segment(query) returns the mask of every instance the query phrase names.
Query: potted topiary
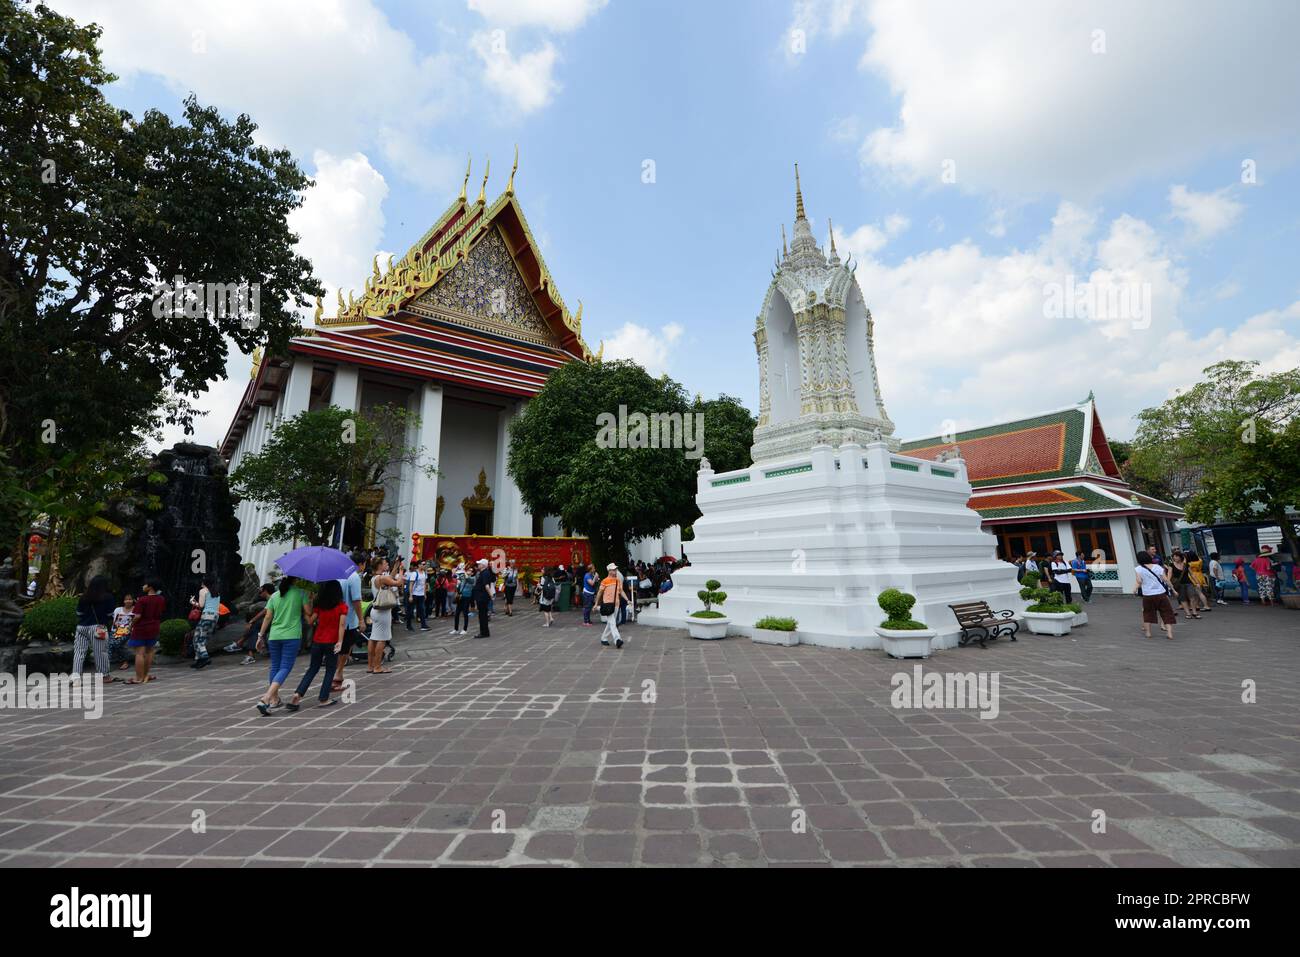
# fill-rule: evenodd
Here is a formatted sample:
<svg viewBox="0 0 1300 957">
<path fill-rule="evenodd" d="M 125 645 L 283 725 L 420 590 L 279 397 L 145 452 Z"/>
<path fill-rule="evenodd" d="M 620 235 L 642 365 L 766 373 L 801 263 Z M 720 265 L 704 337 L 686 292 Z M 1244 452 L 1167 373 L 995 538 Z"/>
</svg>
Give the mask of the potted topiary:
<svg viewBox="0 0 1300 957">
<path fill-rule="evenodd" d="M 705 589 L 696 593 L 705 606 L 703 610 L 691 613 L 688 617 L 688 630 L 692 638 L 710 640 L 725 638 L 730 618 L 720 612 L 713 610 L 712 606 L 725 604 L 727 593 L 720 591 L 721 583 L 716 580 L 708 580 L 705 584 Z"/>
<path fill-rule="evenodd" d="M 754 625 L 752 637 L 753 642 L 790 646 L 798 645 L 797 619 L 768 616 L 758 620 Z"/>
<path fill-rule="evenodd" d="M 1080 627 L 1088 624 L 1088 615 L 1083 610 L 1082 604 L 1078 602 L 1072 602 L 1065 606 L 1075 614 L 1071 623 L 1072 627 Z"/>
<path fill-rule="evenodd" d="M 1027 573 L 1021 580 L 1022 588 L 1020 592 L 1021 597 L 1031 603 L 1023 613 L 1032 633 L 1043 635 L 1063 636 L 1069 634 L 1075 617 L 1076 612 L 1066 605 L 1064 597 L 1061 593 L 1042 587 L 1039 577 L 1033 573 Z"/>
<path fill-rule="evenodd" d="M 916 601 L 916 597 L 895 588 L 888 588 L 879 595 L 878 604 L 889 616 L 876 630 L 881 639 L 883 649 L 890 656 L 896 658 L 928 658 L 931 653 L 931 640 L 937 635 L 936 631 L 927 627 L 924 623 L 911 618 L 910 611 Z"/>
</svg>

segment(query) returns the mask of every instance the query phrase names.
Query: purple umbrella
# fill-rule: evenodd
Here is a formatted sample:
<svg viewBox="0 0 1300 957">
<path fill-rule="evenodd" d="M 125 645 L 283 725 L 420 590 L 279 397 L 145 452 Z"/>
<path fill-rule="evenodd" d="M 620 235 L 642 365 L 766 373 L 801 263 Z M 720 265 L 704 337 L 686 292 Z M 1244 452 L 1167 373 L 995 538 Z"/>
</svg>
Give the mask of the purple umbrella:
<svg viewBox="0 0 1300 957">
<path fill-rule="evenodd" d="M 285 574 L 315 582 L 322 582 L 327 580 L 348 578 L 357 568 L 348 555 L 336 549 L 325 546 L 303 546 L 279 557 L 275 562 Z"/>
</svg>

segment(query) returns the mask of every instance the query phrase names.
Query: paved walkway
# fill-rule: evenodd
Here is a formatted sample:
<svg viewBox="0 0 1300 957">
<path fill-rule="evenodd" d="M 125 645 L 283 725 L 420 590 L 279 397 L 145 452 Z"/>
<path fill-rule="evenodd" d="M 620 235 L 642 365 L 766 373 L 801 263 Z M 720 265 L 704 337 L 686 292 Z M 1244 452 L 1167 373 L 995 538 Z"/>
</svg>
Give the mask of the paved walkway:
<svg viewBox="0 0 1300 957">
<path fill-rule="evenodd" d="M 914 668 L 876 653 L 762 646 L 745 639 L 693 642 L 681 632 L 631 627 L 626 649 L 605 649 L 572 613 L 543 630 L 535 612 L 494 620 L 492 640 L 448 639 L 445 627 L 409 637 L 401 628 L 394 674 L 369 677 L 355 664 L 356 703 L 263 718 L 252 709 L 266 672 L 227 656 L 200 673 L 174 665 L 147 687 L 108 686 L 104 717 L 91 721 L 69 711 L 0 711 L 0 863 L 7 866 L 589 865 L 653 865 L 1300 866 L 1300 614 L 1235 604 L 1178 627 L 1176 642 L 1140 639 L 1133 599 L 1099 598 L 1088 608 L 1092 623 L 1066 639 L 1037 637 L 939 653 L 924 670 L 998 672 L 999 715 L 986 721 L 974 710 L 898 710 L 891 706 L 891 676 Z M 1243 703 L 1243 682 L 1255 682 L 1255 703 Z"/>
</svg>

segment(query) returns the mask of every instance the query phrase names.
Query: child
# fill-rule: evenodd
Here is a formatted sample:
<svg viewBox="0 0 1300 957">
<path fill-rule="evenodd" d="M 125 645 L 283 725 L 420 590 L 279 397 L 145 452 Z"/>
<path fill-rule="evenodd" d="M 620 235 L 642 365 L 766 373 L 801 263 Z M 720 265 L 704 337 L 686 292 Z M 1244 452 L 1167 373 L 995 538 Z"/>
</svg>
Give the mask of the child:
<svg viewBox="0 0 1300 957">
<path fill-rule="evenodd" d="M 286 708 L 291 712 L 298 711 L 302 700 L 323 663 L 325 671 L 319 694 L 319 707 L 331 707 L 338 702 L 330 694 L 346 627 L 347 607 L 343 600 L 342 587 L 337 580 L 327 580 L 321 584 L 309 616 L 309 622 L 314 625 L 309 665 Z"/>
<path fill-rule="evenodd" d="M 123 596 L 122 604 L 114 610 L 112 628 L 109 644 L 110 663 L 116 663 L 119 670 L 127 670 L 130 666 L 125 650 L 127 641 L 130 639 L 135 620 L 134 597 L 130 592 Z"/>
</svg>

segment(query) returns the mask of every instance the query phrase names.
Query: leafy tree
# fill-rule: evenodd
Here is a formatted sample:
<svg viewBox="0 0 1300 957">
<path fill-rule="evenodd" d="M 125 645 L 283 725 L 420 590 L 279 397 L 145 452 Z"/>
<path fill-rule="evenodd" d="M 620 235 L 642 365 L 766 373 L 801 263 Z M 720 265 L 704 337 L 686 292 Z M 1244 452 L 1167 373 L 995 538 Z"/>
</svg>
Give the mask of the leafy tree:
<svg viewBox="0 0 1300 957">
<path fill-rule="evenodd" d="M 632 427 L 623 441 L 609 442 L 602 435 L 602 415 L 617 417 L 623 406 L 630 424 L 632 414 L 689 414 L 692 409 L 683 387 L 665 376 L 655 379 L 632 361 L 593 362 L 572 362 L 552 373 L 542 390 L 510 425 L 509 469 L 529 510 L 535 514 L 560 516 L 563 524 L 588 537 L 597 568 L 611 560 L 626 564 L 628 543 L 659 535 L 671 525 L 689 523 L 696 514 L 694 500 L 699 459 L 687 457 L 685 448 L 642 447 Z"/>
<path fill-rule="evenodd" d="M 715 472 L 724 472 L 747 468 L 753 462 L 750 452 L 757 420 L 739 399 L 724 394 L 713 400 L 704 400 L 697 396 L 692 410 L 703 415 L 704 452 Z"/>
<path fill-rule="evenodd" d="M 97 43 L 101 31 L 24 0 L 0 0 L 0 443 L 7 453 L 0 465 L 0 502 L 21 498 L 19 510 L 0 513 L 0 535 L 15 543 L 32 515 L 32 503 L 14 494 L 39 479 L 56 488 L 67 473 L 67 463 L 107 448 L 129 448 L 149 429 L 168 422 L 190 427 L 195 413 L 191 403 L 213 379 L 224 378 L 228 341 L 245 353 L 263 342 L 276 351 L 299 329 L 294 309 L 322 291 L 306 259 L 296 254 L 287 218 L 311 183 L 287 152 L 256 145 L 254 121 L 242 114 L 233 123 L 188 97 L 181 123 L 154 109 L 136 118 L 108 104 L 101 89 L 115 78 L 103 68 Z M 242 315 L 202 296 L 174 314 L 158 293 L 178 276 L 186 283 L 257 286 L 257 312 Z M 71 499 L 77 481 L 70 476 L 56 498 Z"/>
<path fill-rule="evenodd" d="M 1262 376 L 1256 373 L 1258 362 L 1227 360 L 1204 369 L 1205 380 L 1159 406 L 1139 413 L 1139 426 L 1130 461 L 1138 475 L 1167 482 L 1170 475 L 1195 474 L 1195 488 L 1183 503 L 1188 519 L 1196 522 L 1273 520 L 1279 525 L 1293 555 L 1300 556 L 1295 525 L 1286 516 L 1300 501 L 1300 368 Z"/>
<path fill-rule="evenodd" d="M 339 520 L 357 513 L 360 499 L 383 487 L 386 477 L 407 464 L 429 475 L 438 474 L 435 465 L 423 463 L 425 449 L 404 444 L 409 427 L 418 427 L 418 418 L 399 406 L 384 405 L 359 413 L 333 406 L 302 413 L 279 425 L 261 451 L 243 457 L 230 477 L 231 490 L 236 495 L 269 507 L 276 518 L 255 540 L 256 545 L 292 541 L 315 545 L 330 545 L 332 532 Z"/>
<path fill-rule="evenodd" d="M 1171 475 L 1165 478 L 1154 478 L 1136 473 L 1131 461 L 1133 450 L 1133 443 L 1119 440 L 1109 440 L 1108 443 L 1122 477 L 1127 484 L 1137 492 L 1168 502 L 1177 503 L 1186 495 L 1180 494 L 1171 486 L 1170 480 L 1176 476 Z"/>
</svg>

